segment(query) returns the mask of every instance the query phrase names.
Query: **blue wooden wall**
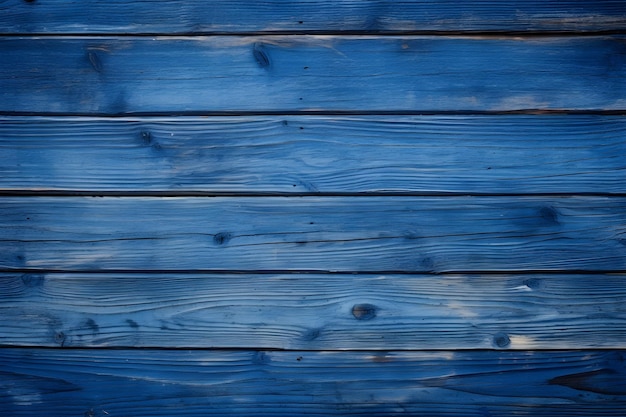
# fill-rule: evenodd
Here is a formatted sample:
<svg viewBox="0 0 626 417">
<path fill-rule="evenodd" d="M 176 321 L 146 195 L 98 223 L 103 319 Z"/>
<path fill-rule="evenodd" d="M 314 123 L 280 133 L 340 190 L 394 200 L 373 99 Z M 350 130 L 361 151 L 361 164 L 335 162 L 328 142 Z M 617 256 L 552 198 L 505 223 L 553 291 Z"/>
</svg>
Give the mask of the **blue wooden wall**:
<svg viewBox="0 0 626 417">
<path fill-rule="evenodd" d="M 57 417 L 378 415 L 451 416 L 625 416 L 626 405 L 626 5 L 623 0 L 436 1 L 298 0 L 108 0 L 0 0 L 0 415 Z"/>
</svg>

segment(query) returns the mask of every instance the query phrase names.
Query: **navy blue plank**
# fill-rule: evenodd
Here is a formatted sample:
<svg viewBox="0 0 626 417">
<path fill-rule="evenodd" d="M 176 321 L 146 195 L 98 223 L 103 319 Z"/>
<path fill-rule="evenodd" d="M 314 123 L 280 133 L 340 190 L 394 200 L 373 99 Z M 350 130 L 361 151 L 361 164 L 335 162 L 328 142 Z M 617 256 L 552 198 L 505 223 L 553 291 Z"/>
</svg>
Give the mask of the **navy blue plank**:
<svg viewBox="0 0 626 417">
<path fill-rule="evenodd" d="M 622 416 L 626 405 L 626 359 L 624 351 L 476 352 L 437 351 L 433 352 L 308 352 L 224 351 L 90 350 L 0 349 L 0 411 L 3 415 L 17 417 L 44 415 L 51 417 L 84 416 L 172 416 L 197 417 L 209 415 L 258 416 L 319 416 L 336 415 L 367 416 L 422 415 L 444 417 L 460 415 L 473 417 L 498 416 L 582 417 Z"/>
<path fill-rule="evenodd" d="M 371 192 L 413 193 L 430 192 L 487 193 L 622 193 L 626 182 L 626 159 L 617 156 L 626 154 L 626 120 L 621 116 L 556 115 L 542 116 L 372 116 L 350 117 L 328 116 L 144 118 L 83 118 L 5 117 L 0 119 L 0 191 L 29 190 L 44 192 L 64 190 L 138 192 L 162 191 L 181 193 L 190 191 L 232 193 L 348 193 Z"/>
<path fill-rule="evenodd" d="M 131 38 L 0 38 L 0 112 L 104 114 L 124 114 L 136 112 L 162 112 L 169 113 L 200 112 L 397 111 L 496 111 L 537 109 L 626 110 L 626 43 L 622 37 L 549 38 L 415 37 L 255 36 L 249 37 Z"/>
<path fill-rule="evenodd" d="M 266 0 L 262 1 L 242 0 L 192 0 L 180 1 L 146 0 L 142 1 L 112 0 L 105 2 L 94 0 L 83 0 L 79 3 L 67 0 L 43 1 L 3 0 L 0 4 L 0 33 L 174 33 L 203 32 L 207 33 L 331 31 L 335 32 L 356 31 L 396 32 L 403 31 L 459 31 L 463 30 L 482 31 L 564 31 L 623 30 L 626 26 L 626 19 L 623 0 L 525 0 L 519 1 L 477 0 L 460 2 L 456 0 L 373 1 L 359 0 Z"/>
<path fill-rule="evenodd" d="M 626 199 L 621 197 L 293 197 L 254 198 L 248 197 L 187 198 L 3 197 L 0 201 L 0 267 L 11 269 L 36 268 L 70 270 L 247 270 L 387 271 L 436 272 L 454 271 L 579 270 L 613 271 L 626 269 Z"/>
<path fill-rule="evenodd" d="M 407 349 L 561 349 L 626 348 L 626 276 L 606 274 L 454 275 L 253 274 L 39 273 L 20 274 L 4 273 L 0 275 L 0 346 L 93 347 L 248 348 L 323 350 L 368 349 L 372 350 Z"/>
</svg>

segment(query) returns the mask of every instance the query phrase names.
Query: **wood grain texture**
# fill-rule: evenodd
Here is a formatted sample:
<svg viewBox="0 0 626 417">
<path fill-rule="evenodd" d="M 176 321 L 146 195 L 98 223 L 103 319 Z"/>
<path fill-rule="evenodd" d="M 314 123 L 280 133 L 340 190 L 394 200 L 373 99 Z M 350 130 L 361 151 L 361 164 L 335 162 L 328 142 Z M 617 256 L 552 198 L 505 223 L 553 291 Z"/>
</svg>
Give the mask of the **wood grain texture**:
<svg viewBox="0 0 626 417">
<path fill-rule="evenodd" d="M 446 37 L 288 36 L 217 37 L 183 38 L 162 37 L 86 38 L 0 38 L 0 112 L 102 114 L 212 112 L 385 111 L 498 111 L 535 109 L 625 110 L 626 43 L 623 37 L 543 38 Z"/>
<path fill-rule="evenodd" d="M 383 415 L 412 415 L 445 416 L 458 415 L 461 410 L 464 416 L 622 416 L 626 403 L 625 351 L 496 352 L 492 351 L 462 352 L 449 351 L 427 352 L 321 352 L 102 350 L 1 349 L 0 410 L 3 414 L 17 417 L 39 415 L 54 417 L 79 416 L 205 416 L 211 414 L 240 416 L 349 415 L 360 416 Z"/>
<path fill-rule="evenodd" d="M 294 32 L 328 31 L 336 32 L 355 31 L 388 32 L 417 31 L 557 31 L 622 30 L 626 25 L 624 6 L 622 0 L 569 0 L 530 0 L 518 1 L 476 0 L 465 2 L 450 0 L 379 1 L 351 0 L 292 1 L 276 0 L 253 1 L 245 0 L 130 1 L 126 0 L 114 0 L 103 2 L 96 0 L 83 0 L 79 3 L 67 0 L 44 1 L 2 0 L 0 4 L 0 33 L 181 33 Z"/>
<path fill-rule="evenodd" d="M 168 191 L 305 193 L 408 192 L 509 193 L 623 193 L 626 177 L 626 121 L 622 116 L 572 115 L 516 116 L 360 116 L 253 117 L 131 118 L 0 117 L 0 190 L 19 190 Z"/>
<path fill-rule="evenodd" d="M 227 348 L 328 350 L 451 349 L 557 349 L 626 348 L 626 275 L 355 275 L 269 274 L 265 275 L 127 274 L 5 274 L 0 274 L 0 317 L 0 346 Z"/>
<path fill-rule="evenodd" d="M 453 0 L 203 0 L 85 1 L 0 0 L 0 363 L 0 417 L 296 416 L 315 415 L 468 417 L 623 417 L 626 409 L 626 162 L 626 11 L 623 0 L 480 0 L 464 2 Z"/>
<path fill-rule="evenodd" d="M 76 270 L 94 269 L 187 270 L 309 270 L 332 271 L 488 271 L 543 270 L 620 270 L 626 267 L 626 199 L 615 197 L 573 197 L 569 198 L 529 197 L 395 197 L 145 198 L 20 197 L 0 198 L 0 267 Z"/>
</svg>

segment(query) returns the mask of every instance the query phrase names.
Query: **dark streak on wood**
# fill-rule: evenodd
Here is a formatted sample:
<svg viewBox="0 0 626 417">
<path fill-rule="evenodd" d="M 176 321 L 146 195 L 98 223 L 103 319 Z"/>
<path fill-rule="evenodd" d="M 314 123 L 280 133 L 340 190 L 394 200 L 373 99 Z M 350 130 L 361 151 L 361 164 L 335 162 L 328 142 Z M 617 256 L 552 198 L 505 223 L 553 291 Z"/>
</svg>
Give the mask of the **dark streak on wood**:
<svg viewBox="0 0 626 417">
<path fill-rule="evenodd" d="M 610 369 L 603 369 L 561 376 L 550 379 L 548 383 L 554 385 L 559 385 L 581 391 L 593 392 L 598 394 L 622 396 L 626 394 L 626 373 L 622 367 L 618 370 Z"/>
</svg>

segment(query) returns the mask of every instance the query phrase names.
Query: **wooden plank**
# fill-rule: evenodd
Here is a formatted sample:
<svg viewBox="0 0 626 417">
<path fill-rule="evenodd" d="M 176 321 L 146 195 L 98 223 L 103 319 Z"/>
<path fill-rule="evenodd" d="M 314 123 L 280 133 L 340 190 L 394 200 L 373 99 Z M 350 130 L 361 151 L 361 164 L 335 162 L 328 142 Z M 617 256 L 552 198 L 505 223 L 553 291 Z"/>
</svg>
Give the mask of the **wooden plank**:
<svg viewBox="0 0 626 417">
<path fill-rule="evenodd" d="M 366 416 L 414 415 L 445 416 L 458 415 L 460 409 L 464 416 L 621 416 L 626 405 L 626 360 L 624 351 L 603 351 L 499 352 L 495 351 L 371 352 L 246 351 L 1 349 L 0 410 L 3 414 L 17 417 L 39 415 L 54 416 L 205 416 L 211 414 L 245 416 L 343 415 Z"/>
<path fill-rule="evenodd" d="M 103 114 L 209 112 L 388 111 L 496 111 L 538 109 L 625 110 L 626 44 L 623 37 L 554 37 L 540 38 L 454 37 L 278 36 L 220 37 L 184 38 L 159 37 L 89 38 L 22 38 L 10 37 L 0 38 L 0 112 Z"/>
<path fill-rule="evenodd" d="M 395 192 L 526 193 L 622 193 L 626 182 L 626 160 L 618 156 L 626 154 L 626 120 L 621 116 L 556 115 L 544 116 L 373 116 L 363 117 L 313 116 L 301 117 L 119 118 L 82 118 L 0 117 L 0 190 L 47 190 L 164 191 L 316 193 Z"/>
<path fill-rule="evenodd" d="M 451 275 L 439 276 L 417 275 L 352 275 L 272 274 L 264 275 L 110 274 L 0 274 L 1 346 L 227 348 L 253 348 L 318 350 L 431 349 L 553 349 L 626 348 L 626 275 Z"/>
<path fill-rule="evenodd" d="M 626 267 L 625 245 L 626 199 L 619 197 L 501 197 L 403 197 L 145 198 L 25 197 L 0 198 L 0 267 L 76 270 L 94 269 L 189 270 L 247 270 L 390 271 L 426 271 L 621 270 Z"/>
<path fill-rule="evenodd" d="M 624 5 L 621 0 L 587 1 L 539 0 L 510 1 L 480 0 L 461 2 L 451 0 L 395 1 L 335 0 L 305 1 L 265 0 L 261 2 L 241 0 L 188 0 L 184 2 L 153 0 L 140 1 L 116 0 L 101 2 L 94 0 L 81 0 L 80 5 L 68 0 L 58 0 L 54 2 L 3 0 L 0 4 L 3 12 L 0 16 L 0 33 L 183 33 L 292 32 L 330 31 L 337 32 L 354 31 L 393 32 L 428 30 L 433 31 L 557 31 L 622 30 L 626 25 Z"/>
</svg>

